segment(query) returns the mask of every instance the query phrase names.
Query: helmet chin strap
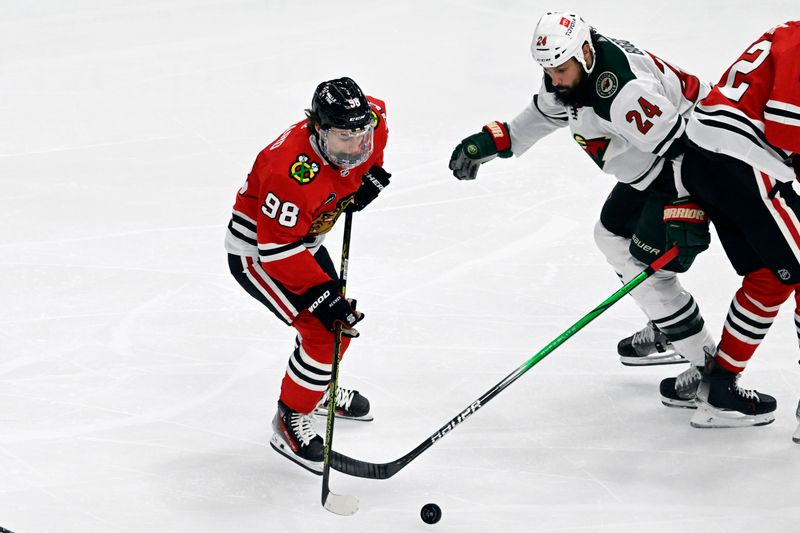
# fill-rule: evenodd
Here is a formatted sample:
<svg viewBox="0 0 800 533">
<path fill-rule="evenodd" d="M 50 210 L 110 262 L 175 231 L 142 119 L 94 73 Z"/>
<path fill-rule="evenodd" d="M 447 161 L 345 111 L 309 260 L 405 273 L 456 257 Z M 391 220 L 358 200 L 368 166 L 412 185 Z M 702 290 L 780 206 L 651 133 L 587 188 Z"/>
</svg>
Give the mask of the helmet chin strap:
<svg viewBox="0 0 800 533">
<path fill-rule="evenodd" d="M 319 141 L 319 132 L 314 129 L 312 133 L 309 137 L 310 144 L 317 155 L 321 157 L 328 165 L 338 169 L 338 166 L 333 163 L 329 158 L 327 154 L 322 148 Z"/>
<path fill-rule="evenodd" d="M 579 50 L 578 54 L 576 54 L 575 58 L 582 66 L 584 70 L 587 74 L 591 74 L 597 62 L 596 59 L 596 53 L 593 44 L 590 39 L 583 44 L 588 44 L 590 52 L 591 60 L 591 67 L 588 67 L 585 60 L 583 52 L 583 45 Z"/>
</svg>

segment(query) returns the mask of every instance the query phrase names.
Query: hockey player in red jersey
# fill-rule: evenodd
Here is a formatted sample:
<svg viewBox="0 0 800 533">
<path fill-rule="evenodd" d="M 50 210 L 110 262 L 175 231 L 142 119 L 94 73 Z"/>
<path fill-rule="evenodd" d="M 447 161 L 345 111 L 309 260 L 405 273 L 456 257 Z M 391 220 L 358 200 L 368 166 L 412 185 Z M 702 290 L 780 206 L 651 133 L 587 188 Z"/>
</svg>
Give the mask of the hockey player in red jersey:
<svg viewBox="0 0 800 533">
<path fill-rule="evenodd" d="M 528 106 L 510 122 L 491 122 L 479 133 L 467 137 L 454 149 L 449 166 L 458 179 L 474 179 L 480 166 L 494 157 L 522 156 L 535 143 L 557 129 L 568 127 L 574 140 L 602 171 L 618 179 L 603 207 L 595 231 L 595 241 L 622 281 L 628 281 L 666 251 L 663 205 L 677 197 L 673 176 L 679 169 L 686 119 L 697 101 L 709 93 L 710 85 L 624 40 L 603 36 L 573 13 L 545 13 L 536 26 L 531 47 L 532 57 L 544 69 L 543 84 Z M 713 348 L 715 341 L 708 332 L 695 299 L 681 285 L 676 274 L 689 266 L 673 261 L 630 294 L 650 320 L 646 328 L 619 343 L 618 350 L 622 364 L 640 365 L 682 362 L 669 348 L 670 344 L 693 364 L 676 378 L 666 378 L 661 385 L 662 402 L 670 406 L 693 408 L 706 348 Z"/>
<path fill-rule="evenodd" d="M 365 96 L 353 79 L 341 78 L 321 83 L 316 89 L 306 119 L 291 126 L 259 153 L 251 171 L 237 195 L 225 242 L 230 271 L 243 288 L 284 322 L 297 330 L 295 344 L 284 375 L 270 444 L 275 450 L 314 473 L 321 474 L 324 444 L 311 422 L 311 413 L 327 410 L 327 391 L 330 380 L 335 327 L 343 326 L 342 355 L 346 351 L 351 339 L 360 335 L 354 326 L 365 317 L 356 307 L 355 300 L 345 299 L 340 293 L 336 269 L 322 241 L 344 210 L 363 210 L 389 183 L 390 174 L 381 167 L 388 134 L 384 101 Z M 339 386 L 335 400 L 337 416 L 361 420 L 372 420 L 368 399 L 358 392 Z"/>
<path fill-rule="evenodd" d="M 682 172 L 683 186 L 691 197 L 686 202 L 696 202 L 713 222 L 727 256 L 743 281 L 733 298 L 718 347 L 707 363 L 698 393 L 699 408 L 691 420 L 694 427 L 730 427 L 768 424 L 774 420 L 775 399 L 769 395 L 738 387 L 738 377 L 769 329 L 781 305 L 800 285 L 800 199 L 794 164 L 800 152 L 800 21 L 784 23 L 760 37 L 733 63 L 707 97 L 699 102 L 687 126 L 690 147 L 684 157 Z M 708 223 L 703 217 L 689 217 L 669 222 L 668 237 L 692 253 L 692 240 L 701 242 Z"/>
</svg>

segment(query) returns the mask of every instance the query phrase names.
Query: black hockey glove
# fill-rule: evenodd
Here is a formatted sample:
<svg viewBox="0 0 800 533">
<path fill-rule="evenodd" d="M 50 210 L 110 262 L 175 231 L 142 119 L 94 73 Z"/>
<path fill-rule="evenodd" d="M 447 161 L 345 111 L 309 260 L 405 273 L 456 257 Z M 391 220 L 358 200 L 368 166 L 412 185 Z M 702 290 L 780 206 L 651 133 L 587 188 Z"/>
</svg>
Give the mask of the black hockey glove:
<svg viewBox="0 0 800 533">
<path fill-rule="evenodd" d="M 341 323 L 343 336 L 354 338 L 361 334 L 352 327 L 358 322 L 363 319 L 365 315 L 356 310 L 356 300 L 346 300 L 339 291 L 339 284 L 332 280 L 312 288 L 306 294 L 313 299 L 308 309 L 323 325 L 327 330 L 334 332 L 337 325 Z"/>
<path fill-rule="evenodd" d="M 448 167 L 453 171 L 453 175 L 460 180 L 475 180 L 480 165 L 496 156 L 507 158 L 512 156 L 510 135 L 507 124 L 495 121 L 484 126 L 481 132 L 465 138 L 453 151 Z"/>
<path fill-rule="evenodd" d="M 684 197 L 675 200 L 664 207 L 664 218 L 668 244 L 677 244 L 679 249 L 678 261 L 685 271 L 690 267 L 697 255 L 709 247 L 710 241 L 709 221 L 705 211 L 688 197 Z"/>
<path fill-rule="evenodd" d="M 381 191 L 389 185 L 391 174 L 387 172 L 380 166 L 374 165 L 368 171 L 363 174 L 361 184 L 355 194 L 354 202 L 347 208 L 355 212 L 362 210 L 370 203 L 375 200 Z"/>
</svg>

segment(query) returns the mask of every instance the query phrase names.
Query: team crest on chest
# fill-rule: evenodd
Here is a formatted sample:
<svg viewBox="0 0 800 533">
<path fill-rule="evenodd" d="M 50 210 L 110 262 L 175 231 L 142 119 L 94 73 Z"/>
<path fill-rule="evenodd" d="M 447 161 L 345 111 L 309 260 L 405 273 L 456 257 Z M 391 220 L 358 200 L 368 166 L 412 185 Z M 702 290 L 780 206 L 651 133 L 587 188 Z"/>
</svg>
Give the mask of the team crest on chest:
<svg viewBox="0 0 800 533">
<path fill-rule="evenodd" d="M 602 170 L 605 162 L 604 157 L 610 142 L 610 138 L 604 137 L 588 139 L 578 134 L 574 134 L 574 138 L 579 145 L 592 159 Z"/>
<path fill-rule="evenodd" d="M 310 160 L 306 154 L 299 154 L 295 162 L 292 163 L 289 170 L 289 176 L 302 185 L 309 183 L 315 178 L 320 169 L 319 163 Z"/>
<path fill-rule="evenodd" d="M 318 235 L 326 233 L 330 231 L 338 218 L 344 210 L 354 202 L 355 194 L 351 194 L 341 199 L 330 211 L 326 211 L 319 214 L 312 223 L 308 232 L 309 235 Z M 329 200 L 324 203 L 326 204 L 331 200 Z"/>
<path fill-rule="evenodd" d="M 615 94 L 619 86 L 619 82 L 617 77 L 613 72 L 607 71 L 600 74 L 597 79 L 596 86 L 596 91 L 599 96 L 603 98 L 609 98 Z"/>
</svg>

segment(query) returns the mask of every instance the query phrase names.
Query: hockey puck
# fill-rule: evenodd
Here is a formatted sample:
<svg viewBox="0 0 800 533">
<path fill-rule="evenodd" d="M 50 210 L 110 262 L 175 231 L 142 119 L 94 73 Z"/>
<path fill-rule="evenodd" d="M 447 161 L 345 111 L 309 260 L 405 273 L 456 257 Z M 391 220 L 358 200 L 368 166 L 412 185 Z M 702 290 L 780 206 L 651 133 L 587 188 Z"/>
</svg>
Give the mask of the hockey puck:
<svg viewBox="0 0 800 533">
<path fill-rule="evenodd" d="M 435 524 L 441 519 L 442 515 L 442 510 L 437 504 L 433 503 L 428 503 L 423 506 L 421 510 L 420 515 L 423 521 L 428 524 Z"/>
</svg>

